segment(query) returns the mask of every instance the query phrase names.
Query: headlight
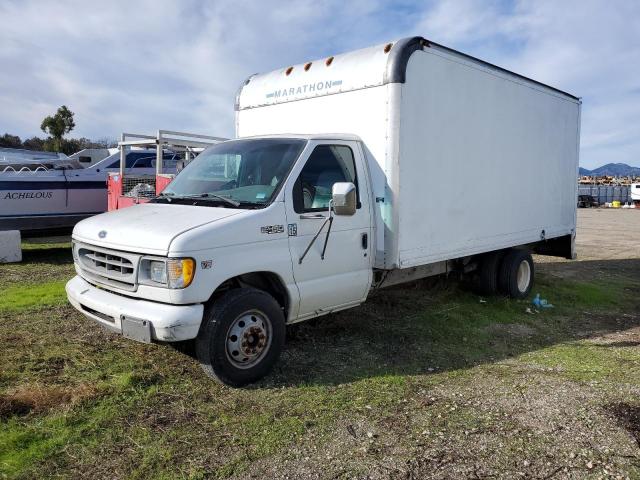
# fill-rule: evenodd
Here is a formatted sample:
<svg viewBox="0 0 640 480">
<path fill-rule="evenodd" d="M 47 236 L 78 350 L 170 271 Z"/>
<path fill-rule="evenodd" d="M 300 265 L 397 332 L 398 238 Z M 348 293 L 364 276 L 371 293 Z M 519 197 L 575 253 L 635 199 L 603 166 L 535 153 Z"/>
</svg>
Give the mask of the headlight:
<svg viewBox="0 0 640 480">
<path fill-rule="evenodd" d="M 143 258 L 141 264 L 138 277 L 139 283 L 154 286 L 162 286 L 174 289 L 186 288 L 191 284 L 195 274 L 195 261 L 190 258 L 179 258 L 163 259 L 157 258 Z"/>
<path fill-rule="evenodd" d="M 190 258 L 176 258 L 167 260 L 168 284 L 169 288 L 179 289 L 188 287 L 191 283 L 194 277 L 195 271 L 195 261 Z"/>
<path fill-rule="evenodd" d="M 149 265 L 149 278 L 154 282 L 165 284 L 167 283 L 167 275 L 166 266 L 164 261 L 151 261 Z"/>
</svg>

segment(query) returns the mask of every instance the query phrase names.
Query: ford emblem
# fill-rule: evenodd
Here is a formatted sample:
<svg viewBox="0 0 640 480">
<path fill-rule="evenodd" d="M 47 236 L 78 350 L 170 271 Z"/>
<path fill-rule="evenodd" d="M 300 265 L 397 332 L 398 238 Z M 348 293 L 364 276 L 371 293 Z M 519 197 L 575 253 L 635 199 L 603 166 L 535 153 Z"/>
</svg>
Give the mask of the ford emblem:
<svg viewBox="0 0 640 480">
<path fill-rule="evenodd" d="M 98 233 L 99 238 L 103 239 L 104 238 L 107 236 L 107 232 L 104 230 L 103 230 Z"/>
</svg>

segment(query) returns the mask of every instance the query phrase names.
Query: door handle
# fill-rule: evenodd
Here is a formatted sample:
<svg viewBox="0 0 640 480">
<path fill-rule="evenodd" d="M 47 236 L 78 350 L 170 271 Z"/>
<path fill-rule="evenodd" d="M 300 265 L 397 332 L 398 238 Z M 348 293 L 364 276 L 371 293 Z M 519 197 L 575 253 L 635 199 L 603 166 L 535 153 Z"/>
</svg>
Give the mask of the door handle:
<svg viewBox="0 0 640 480">
<path fill-rule="evenodd" d="M 361 237 L 361 241 L 362 247 L 365 251 L 368 247 L 368 235 L 367 233 L 363 233 Z"/>
<path fill-rule="evenodd" d="M 320 219 L 324 219 L 328 218 L 324 215 L 320 213 L 316 214 L 301 214 L 299 218 L 302 219 L 312 219 L 316 220 Z"/>
</svg>

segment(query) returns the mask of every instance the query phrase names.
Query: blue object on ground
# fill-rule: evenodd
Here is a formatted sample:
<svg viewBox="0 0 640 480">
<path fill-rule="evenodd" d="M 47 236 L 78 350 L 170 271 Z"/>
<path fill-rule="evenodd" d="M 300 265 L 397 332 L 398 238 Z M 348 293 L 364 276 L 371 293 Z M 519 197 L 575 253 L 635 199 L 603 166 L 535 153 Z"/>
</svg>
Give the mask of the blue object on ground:
<svg viewBox="0 0 640 480">
<path fill-rule="evenodd" d="M 532 301 L 532 304 L 538 308 L 552 308 L 555 307 L 551 304 L 545 299 L 541 299 L 539 294 L 538 292 Z"/>
</svg>

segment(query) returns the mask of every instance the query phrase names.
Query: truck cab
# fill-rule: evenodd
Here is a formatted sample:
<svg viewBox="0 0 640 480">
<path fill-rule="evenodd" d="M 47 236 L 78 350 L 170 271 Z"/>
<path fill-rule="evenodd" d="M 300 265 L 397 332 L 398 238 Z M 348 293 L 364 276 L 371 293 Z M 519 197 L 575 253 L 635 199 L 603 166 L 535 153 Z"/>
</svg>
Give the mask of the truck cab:
<svg viewBox="0 0 640 480">
<path fill-rule="evenodd" d="M 70 301 L 82 313 L 110 329 L 139 341 L 182 341 L 196 338 L 200 359 L 214 376 L 232 384 L 255 380 L 269 362 L 261 357 L 283 345 L 284 325 L 357 305 L 365 301 L 372 282 L 373 243 L 372 201 L 369 174 L 361 143 L 356 136 L 334 135 L 285 135 L 247 138 L 224 142 L 208 148 L 181 172 L 160 196 L 145 204 L 93 217 L 78 224 L 73 235 L 73 251 L 77 276 L 66 285 Z M 223 361 L 216 363 L 217 348 L 211 343 L 225 337 Z M 219 328 L 227 329 L 221 336 Z"/>
</svg>

